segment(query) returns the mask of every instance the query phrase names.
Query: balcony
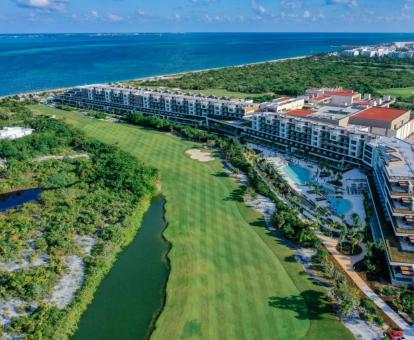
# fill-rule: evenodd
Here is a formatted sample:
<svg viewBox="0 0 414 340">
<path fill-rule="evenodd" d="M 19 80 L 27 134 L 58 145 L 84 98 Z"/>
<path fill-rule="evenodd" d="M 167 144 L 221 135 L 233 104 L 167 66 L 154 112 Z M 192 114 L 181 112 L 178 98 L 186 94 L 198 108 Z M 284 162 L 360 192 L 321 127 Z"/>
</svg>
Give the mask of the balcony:
<svg viewBox="0 0 414 340">
<path fill-rule="evenodd" d="M 409 237 L 400 238 L 400 241 L 401 249 L 404 251 L 414 252 L 414 236 L 407 236 Z"/>
<path fill-rule="evenodd" d="M 406 284 L 414 283 L 414 271 L 412 267 L 410 266 L 394 266 L 392 267 L 395 280 Z"/>
<path fill-rule="evenodd" d="M 395 227 L 396 231 L 399 235 L 399 236 L 404 235 L 413 235 L 414 237 L 414 217 L 407 215 L 409 216 L 404 216 L 394 217 L 394 219 L 393 223 Z"/>
<path fill-rule="evenodd" d="M 390 192 L 392 196 L 404 197 L 407 196 L 414 196 L 414 193 L 411 188 L 411 193 L 409 187 L 405 186 L 401 186 L 399 183 L 391 182 L 389 185 Z"/>
<path fill-rule="evenodd" d="M 414 215 L 414 206 L 413 197 L 402 197 L 402 198 L 397 200 L 397 199 L 392 200 L 393 210 L 393 211 L 396 216 L 405 215 Z"/>
</svg>

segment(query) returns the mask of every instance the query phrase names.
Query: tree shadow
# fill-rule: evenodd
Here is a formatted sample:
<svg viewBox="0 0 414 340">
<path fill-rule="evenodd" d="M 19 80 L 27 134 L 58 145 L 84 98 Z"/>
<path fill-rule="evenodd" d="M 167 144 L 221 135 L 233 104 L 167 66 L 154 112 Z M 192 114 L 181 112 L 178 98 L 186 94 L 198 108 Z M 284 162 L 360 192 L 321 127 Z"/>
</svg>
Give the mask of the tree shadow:
<svg viewBox="0 0 414 340">
<path fill-rule="evenodd" d="M 213 176 L 218 177 L 229 177 L 229 176 L 226 172 L 222 171 L 221 172 L 217 172 L 213 174 Z"/>
<path fill-rule="evenodd" d="M 296 318 L 302 320 L 318 320 L 323 319 L 325 314 L 329 314 L 333 312 L 332 311 L 331 306 L 327 300 L 326 295 L 321 292 L 316 291 L 312 290 L 307 290 L 298 295 L 294 295 L 286 297 L 277 297 L 279 296 L 270 297 L 268 303 L 271 307 L 280 309 L 285 310 L 290 310 L 296 312 Z"/>
<path fill-rule="evenodd" d="M 232 191 L 229 196 L 224 199 L 225 201 L 229 201 L 244 202 L 243 196 L 245 191 L 246 190 L 242 187 L 243 188 L 239 188 Z"/>
<path fill-rule="evenodd" d="M 284 259 L 284 261 L 291 263 L 297 263 L 298 261 L 295 255 L 289 255 L 291 256 L 286 256 Z"/>
</svg>

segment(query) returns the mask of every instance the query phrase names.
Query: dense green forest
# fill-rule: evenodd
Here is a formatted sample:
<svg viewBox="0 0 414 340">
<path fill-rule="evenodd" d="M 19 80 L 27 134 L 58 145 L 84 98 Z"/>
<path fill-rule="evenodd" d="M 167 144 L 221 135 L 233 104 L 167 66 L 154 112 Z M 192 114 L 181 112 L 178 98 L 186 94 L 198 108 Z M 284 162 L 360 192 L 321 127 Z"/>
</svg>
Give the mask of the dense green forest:
<svg viewBox="0 0 414 340">
<path fill-rule="evenodd" d="M 320 55 L 307 58 L 257 64 L 240 67 L 234 67 L 195 73 L 188 73 L 178 77 L 138 82 L 134 81 L 130 84 L 144 86 L 162 86 L 193 90 L 200 90 L 213 88 L 250 94 L 265 93 L 271 92 L 282 95 L 298 95 L 303 94 L 306 88 L 320 86 L 341 86 L 354 89 L 362 93 L 370 93 L 377 94 L 380 89 L 409 87 L 414 85 L 414 61 L 410 60 L 381 59 L 347 58 Z M 259 101 L 267 98 L 254 98 Z"/>
<path fill-rule="evenodd" d="M 0 300 L 6 303 L 17 298 L 16 308 L 20 316 L 13 318 L 1 330 L 11 336 L 23 335 L 33 339 L 49 338 L 54 339 L 65 338 L 72 332 L 82 312 L 90 301 L 97 286 L 110 267 L 116 255 L 134 236 L 150 199 L 154 194 L 159 171 L 145 165 L 119 149 L 88 138 L 59 120 L 42 116 L 34 116 L 27 107 L 27 103 L 11 99 L 0 101 L 0 125 L 30 127 L 35 130 L 33 134 L 19 139 L 0 142 L 0 158 L 6 162 L 0 169 L 0 193 L 32 188 L 44 189 L 39 199 L 23 206 L 0 213 Z M 73 300 L 62 309 L 51 300 L 56 284 L 69 269 L 70 263 L 68 259 L 76 255 L 82 259 L 85 273 L 82 289 L 78 290 Z M 78 239 L 86 237 L 93 241 L 92 253 L 87 254 Z M 7 264 L 16 261 L 23 265 L 13 270 L 8 269 Z M 46 259 L 38 265 L 34 264 L 38 258 Z"/>
</svg>

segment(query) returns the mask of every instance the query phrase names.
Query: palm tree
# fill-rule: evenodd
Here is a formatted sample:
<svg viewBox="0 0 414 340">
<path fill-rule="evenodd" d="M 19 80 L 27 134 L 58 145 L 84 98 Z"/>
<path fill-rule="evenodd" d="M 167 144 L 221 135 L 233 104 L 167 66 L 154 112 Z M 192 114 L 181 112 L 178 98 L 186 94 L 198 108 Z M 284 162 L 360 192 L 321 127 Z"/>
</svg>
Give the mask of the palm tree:
<svg viewBox="0 0 414 340">
<path fill-rule="evenodd" d="M 349 234 L 351 245 L 351 256 L 354 252 L 354 247 L 358 242 L 357 236 L 358 234 L 355 228 L 353 227 L 352 227 L 349 232 Z"/>
<path fill-rule="evenodd" d="M 358 232 L 356 236 L 354 241 L 355 243 L 355 245 L 360 246 L 361 243 L 363 242 L 364 236 L 363 232 Z M 353 249 L 352 252 L 353 254 Z"/>
<path fill-rule="evenodd" d="M 352 219 L 353 226 L 359 229 L 360 227 L 360 218 L 358 214 L 357 213 L 353 213 L 351 216 L 351 221 Z"/>
<path fill-rule="evenodd" d="M 345 241 L 345 240 L 347 236 L 348 232 L 347 228 L 345 224 L 340 224 L 340 249 L 342 253 L 343 242 Z"/>
</svg>

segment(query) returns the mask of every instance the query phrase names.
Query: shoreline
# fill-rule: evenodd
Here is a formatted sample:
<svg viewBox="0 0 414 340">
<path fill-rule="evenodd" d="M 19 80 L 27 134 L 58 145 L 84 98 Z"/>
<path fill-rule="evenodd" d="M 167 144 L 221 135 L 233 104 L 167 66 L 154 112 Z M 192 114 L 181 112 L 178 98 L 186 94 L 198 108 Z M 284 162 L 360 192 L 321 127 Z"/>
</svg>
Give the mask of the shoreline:
<svg viewBox="0 0 414 340">
<path fill-rule="evenodd" d="M 226 66 L 214 67 L 203 69 L 194 70 L 171 73 L 164 74 L 160 75 L 149 76 L 120 80 L 112 81 L 108 81 L 100 83 L 90 83 L 54 88 L 40 90 L 36 90 L 25 92 L 16 93 L 0 96 L 0 100 L 10 98 L 16 96 L 41 95 L 51 92 L 68 90 L 74 87 L 81 86 L 89 86 L 106 84 L 115 83 L 123 83 L 133 81 L 146 81 L 153 80 L 174 78 L 188 74 L 197 73 L 201 73 L 211 71 L 224 69 L 229 68 L 240 68 L 250 66 L 258 65 L 268 63 L 272 63 L 303 59 L 315 56 L 316 54 L 309 54 L 311 55 L 306 55 L 276 59 L 247 63 Z"/>
</svg>

